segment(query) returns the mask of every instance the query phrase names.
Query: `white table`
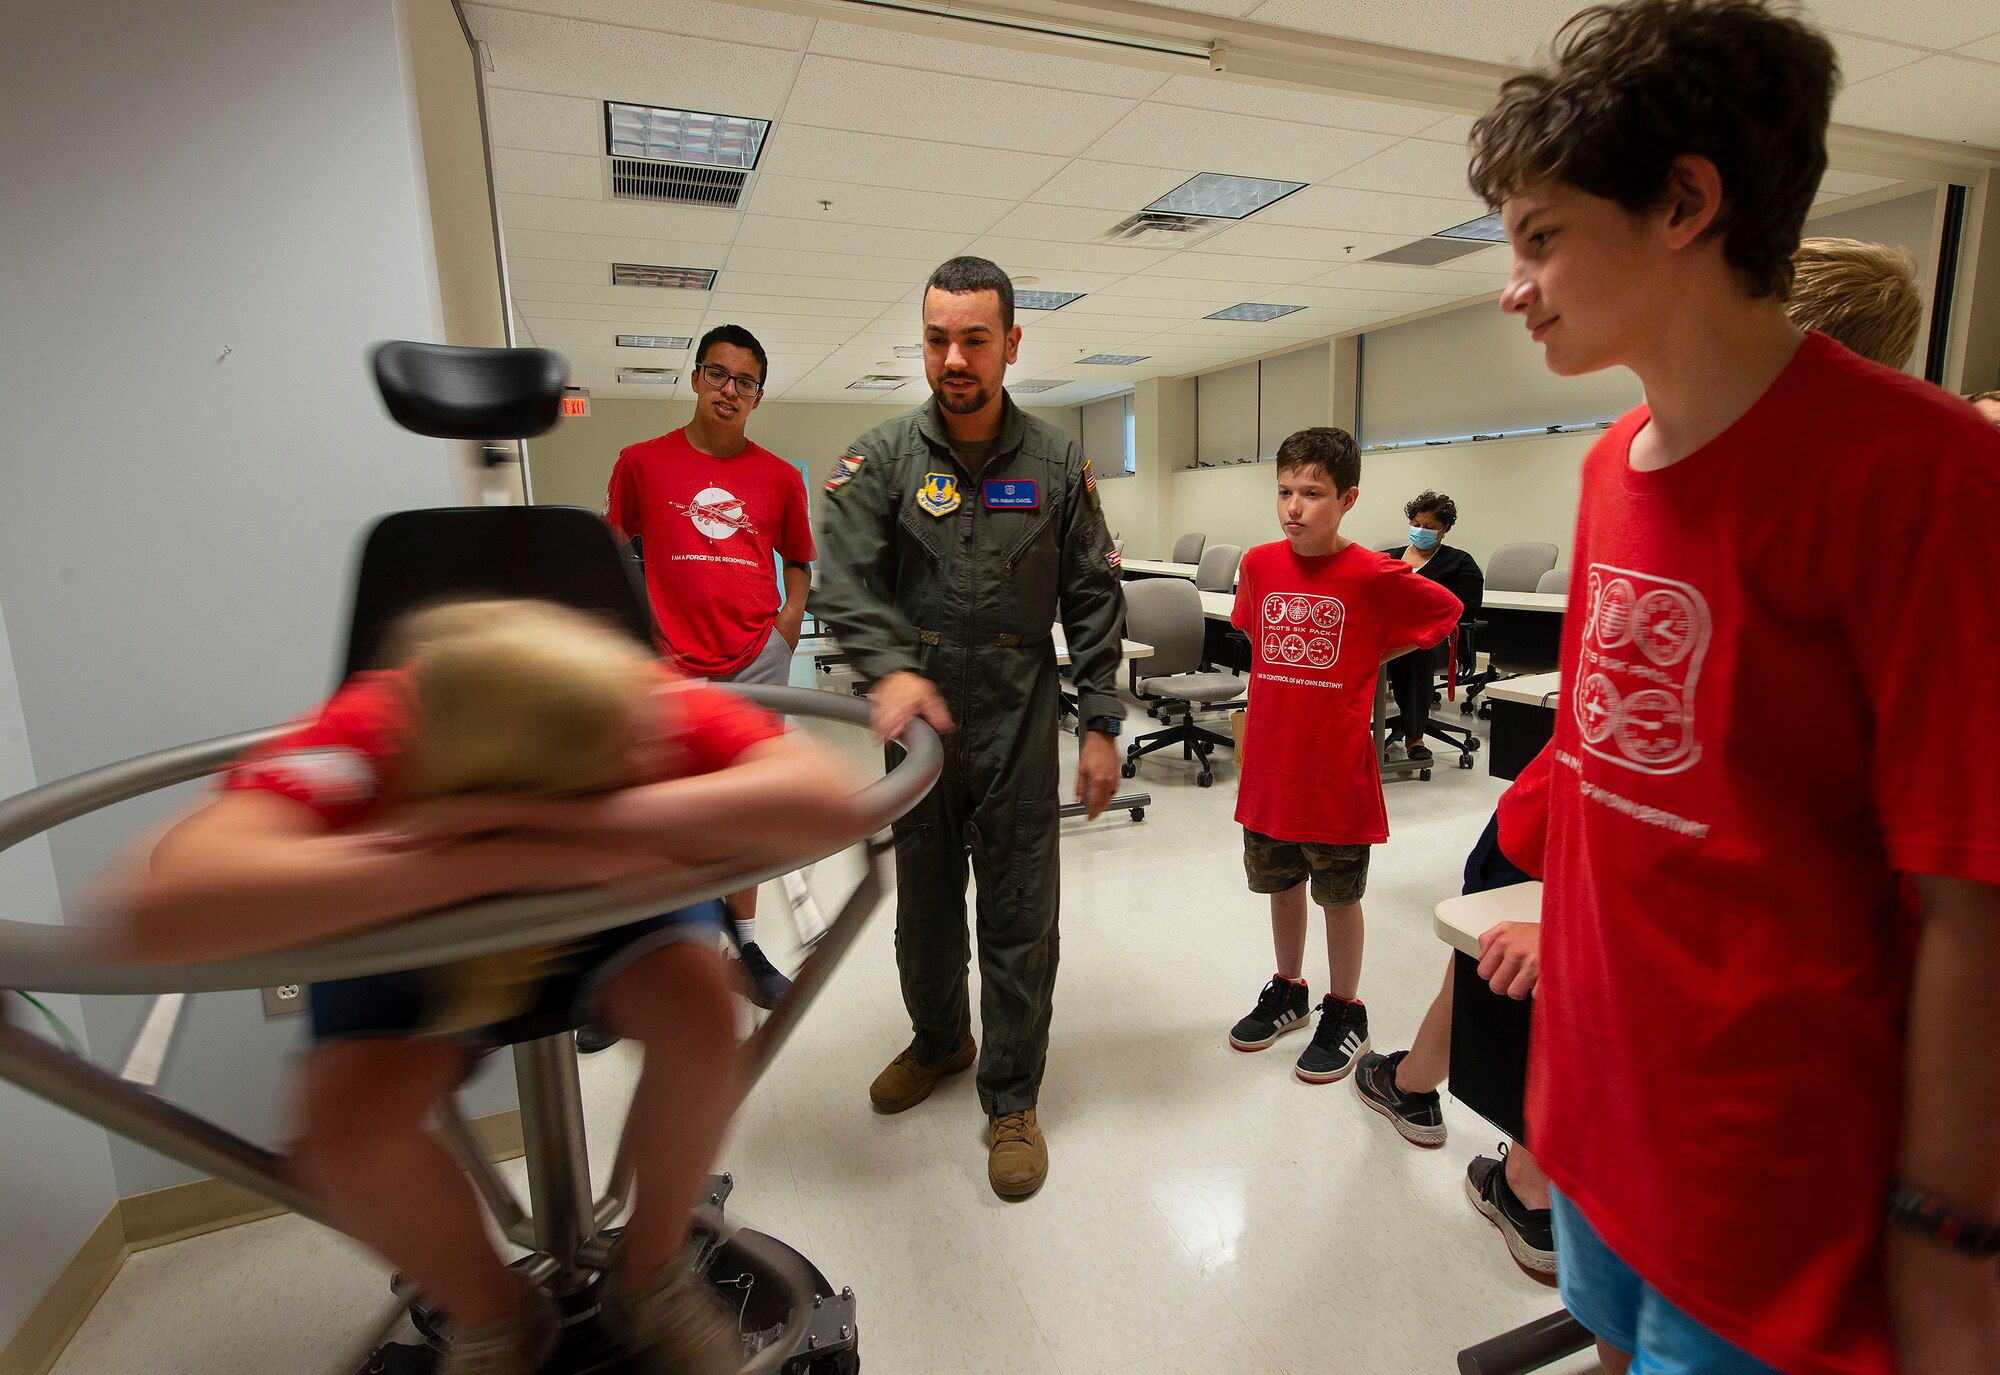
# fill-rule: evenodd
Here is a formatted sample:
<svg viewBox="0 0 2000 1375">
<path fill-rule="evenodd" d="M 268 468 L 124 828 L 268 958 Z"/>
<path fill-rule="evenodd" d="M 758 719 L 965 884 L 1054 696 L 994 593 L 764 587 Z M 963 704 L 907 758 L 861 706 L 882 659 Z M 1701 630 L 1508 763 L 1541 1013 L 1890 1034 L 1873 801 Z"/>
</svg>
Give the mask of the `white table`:
<svg viewBox="0 0 2000 1375">
<path fill-rule="evenodd" d="M 1568 598 L 1567 593 L 1541 593 L 1485 589 L 1482 601 L 1483 609 L 1496 610 L 1544 612 L 1559 614 L 1566 611 Z"/>
<path fill-rule="evenodd" d="M 1227 622 L 1231 620 L 1235 599 L 1234 593 L 1204 591 L 1199 593 L 1205 619 Z"/>
<path fill-rule="evenodd" d="M 1561 676 L 1559 672 L 1546 673 L 1501 680 L 1485 689 L 1485 695 L 1495 700 L 1516 703 L 1524 706 L 1553 708 L 1560 689 Z"/>
<path fill-rule="evenodd" d="M 1122 561 L 1122 571 L 1128 575 L 1136 573 L 1145 576 L 1162 576 L 1179 577 L 1191 581 L 1196 577 L 1198 564 L 1134 559 L 1126 559 Z"/>
<path fill-rule="evenodd" d="M 1433 931 L 1437 936 L 1455 949 L 1475 959 L 1480 957 L 1479 936 L 1500 922 L 1540 922 L 1543 883 L 1532 881 L 1482 892 L 1450 898 L 1438 903 L 1434 910 Z"/>
</svg>

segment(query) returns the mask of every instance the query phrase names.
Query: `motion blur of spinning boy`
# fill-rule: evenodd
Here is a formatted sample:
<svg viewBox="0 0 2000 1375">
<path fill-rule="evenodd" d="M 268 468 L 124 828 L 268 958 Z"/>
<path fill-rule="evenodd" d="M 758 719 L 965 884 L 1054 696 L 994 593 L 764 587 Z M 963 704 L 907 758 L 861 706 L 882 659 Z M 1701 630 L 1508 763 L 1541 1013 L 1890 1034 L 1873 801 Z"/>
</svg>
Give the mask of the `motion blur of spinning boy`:
<svg viewBox="0 0 2000 1375">
<path fill-rule="evenodd" d="M 754 863 L 851 837 L 854 782 L 817 747 L 729 693 L 683 680 L 640 645 L 579 612 L 537 601 L 445 604 L 401 625 L 394 669 L 358 674 L 287 736 L 236 766 L 217 796 L 173 827 L 131 870 L 118 892 L 136 957 L 165 962 L 214 959 L 312 943 L 487 896 L 669 878 L 695 862 Z M 743 1359 L 735 1319 L 681 1257 L 691 1214 L 743 1086 L 730 984 L 718 944 L 724 905 L 712 901 L 542 950 L 495 956 L 423 974 L 342 980 L 311 989 L 313 1048 L 305 1067 L 296 1168 L 336 1224 L 414 1278 L 442 1307 L 452 1328 L 445 1375 L 531 1375 L 558 1345 L 559 1315 L 495 1254 L 471 1186 L 449 1154 L 422 1131 L 432 1101 L 456 1088 L 484 1050 L 515 1040 L 526 1023 L 601 1017 L 647 1052 L 630 1119 L 639 1196 L 606 1297 L 607 1318 L 658 1371 L 673 1375 L 733 1373 Z"/>
</svg>

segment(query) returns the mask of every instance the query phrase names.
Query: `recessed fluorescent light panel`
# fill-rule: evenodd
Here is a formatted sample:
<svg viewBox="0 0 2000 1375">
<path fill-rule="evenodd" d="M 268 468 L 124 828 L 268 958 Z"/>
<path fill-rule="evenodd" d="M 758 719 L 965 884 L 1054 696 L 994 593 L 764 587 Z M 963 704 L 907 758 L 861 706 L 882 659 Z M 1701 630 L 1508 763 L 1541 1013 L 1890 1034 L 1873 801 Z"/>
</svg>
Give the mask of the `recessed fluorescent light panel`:
<svg viewBox="0 0 2000 1375">
<path fill-rule="evenodd" d="M 907 379 L 885 375 L 869 375 L 849 384 L 847 389 L 866 390 L 892 390 L 904 386 Z"/>
<path fill-rule="evenodd" d="M 1068 384 L 1068 379 L 1033 379 L 1025 381 L 1009 384 L 1006 390 L 1018 394 L 1030 394 L 1046 392 Z"/>
<path fill-rule="evenodd" d="M 1436 237 L 1475 240 L 1486 242 L 1503 243 L 1507 241 L 1499 212 L 1495 212 L 1444 230 L 1438 231 Z"/>
<path fill-rule="evenodd" d="M 1202 317 L 1212 320 L 1263 322 L 1304 309 L 1301 305 L 1266 304 L 1261 303 L 1242 303 Z"/>
<path fill-rule="evenodd" d="M 1033 290 L 1017 290 L 1014 294 L 1014 302 L 1017 309 L 1039 311 L 1055 311 L 1082 297 L 1085 293 Z"/>
<path fill-rule="evenodd" d="M 1306 184 L 1203 172 L 1145 207 L 1146 211 L 1199 215 L 1208 217 L 1240 220 L 1302 188 Z"/>
<path fill-rule="evenodd" d="M 617 335 L 615 339 L 617 347 L 685 350 L 691 346 L 692 338 L 686 337 L 631 335 Z"/>
<path fill-rule="evenodd" d="M 1147 360 L 1150 356 L 1145 355 L 1098 354 L 1078 359 L 1079 364 L 1106 365 L 1127 365 Z"/>
<path fill-rule="evenodd" d="M 765 120 L 612 102 L 605 102 L 607 152 L 612 156 L 740 169 L 754 169 L 771 124 Z"/>
<path fill-rule="evenodd" d="M 612 284 L 621 286 L 697 290 L 704 291 L 712 289 L 717 270 L 623 263 L 613 263 L 612 268 Z"/>
<path fill-rule="evenodd" d="M 620 368 L 617 374 L 618 382 L 630 384 L 673 385 L 678 379 L 678 372 L 662 369 L 636 368 Z"/>
</svg>

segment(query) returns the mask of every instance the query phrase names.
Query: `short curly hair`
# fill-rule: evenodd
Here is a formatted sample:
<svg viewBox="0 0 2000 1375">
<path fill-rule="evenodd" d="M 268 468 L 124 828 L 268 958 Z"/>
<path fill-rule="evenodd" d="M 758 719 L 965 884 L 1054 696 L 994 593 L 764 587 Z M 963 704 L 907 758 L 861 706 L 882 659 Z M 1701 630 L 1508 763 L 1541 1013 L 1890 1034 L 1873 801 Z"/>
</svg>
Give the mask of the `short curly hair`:
<svg viewBox="0 0 2000 1375">
<path fill-rule="evenodd" d="M 1413 520 L 1420 514 L 1432 514 L 1448 532 L 1457 522 L 1458 514 L 1455 502 L 1448 496 L 1427 489 L 1405 505 L 1406 519 Z"/>
<path fill-rule="evenodd" d="M 1827 162 L 1826 133 L 1839 72 L 1835 52 L 1827 38 L 1794 15 L 1775 11 L 1765 0 L 1633 0 L 1584 9 L 1562 26 L 1554 67 L 1513 77 L 1502 85 L 1496 105 L 1473 126 L 1470 178 L 1473 189 L 1493 207 L 1540 184 L 1563 183 L 1637 213 L 1658 207 L 1669 192 L 1672 161 L 1685 154 L 1706 157 L 1720 172 L 1724 201 L 1708 233 L 1722 236 L 1724 258 L 1746 276 L 1754 296 L 1787 295 L 1792 279 L 1792 256 Z"/>
</svg>

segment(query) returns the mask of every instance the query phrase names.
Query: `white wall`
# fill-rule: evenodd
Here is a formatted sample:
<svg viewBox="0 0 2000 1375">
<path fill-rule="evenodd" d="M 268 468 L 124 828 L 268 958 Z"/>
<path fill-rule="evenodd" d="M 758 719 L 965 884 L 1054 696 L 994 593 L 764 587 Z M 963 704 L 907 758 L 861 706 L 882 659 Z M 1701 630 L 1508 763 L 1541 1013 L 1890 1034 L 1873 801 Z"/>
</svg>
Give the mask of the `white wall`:
<svg viewBox="0 0 2000 1375">
<path fill-rule="evenodd" d="M 7 1262 L 0 1269 L 0 1346 L 15 1331 L 83 1240 L 117 1200 L 108 1141 L 102 1131 L 8 1085 L 0 1084 L 0 1160 L 6 1161 L 4 1181 L 0 1181 L 0 1235 L 6 1236 Z M 46 924 L 62 922 L 61 904 L 47 842 L 40 837 L 0 853 L 0 918 Z M 36 780 L 4 617 L 0 615 L 0 796 L 12 796 L 35 786 Z M 41 999 L 81 1037 L 85 1035 L 79 999 L 69 995 L 47 995 Z M 39 1025 L 39 1015 L 15 1002 L 5 1012 L 31 1026 Z"/>
<path fill-rule="evenodd" d="M 110 0 L 89 6 L 13 6 L 0 66 L 7 113 L 0 127 L 0 415 L 0 582 L 27 741 L 44 780 L 170 745 L 286 719 L 323 697 L 333 683 L 357 534 L 380 512 L 452 501 L 445 446 L 396 431 L 374 397 L 363 356 L 371 340 L 436 334 L 422 185 L 394 0 L 285 5 L 236 0 L 177 6 Z M 254 991 L 197 998 L 166 1085 L 177 1100 L 269 1142 L 283 1138 L 302 1026 L 298 1018 L 266 1023 Z M 52 846 L 55 877 L 73 920 L 108 855 L 168 804 L 156 797 L 62 828 Z M 136 1026 L 137 1000 L 90 999 L 85 1010 L 99 1058 L 121 1058 Z M 117 1140 L 110 1149 L 121 1194 L 178 1183 L 188 1172 Z M 36 1227 L 74 1203 L 15 1189 L 11 1176 L 0 1192 L 0 1235 Z M 20 895 L 15 876 L 1 895 L 10 910 Z"/>
</svg>

